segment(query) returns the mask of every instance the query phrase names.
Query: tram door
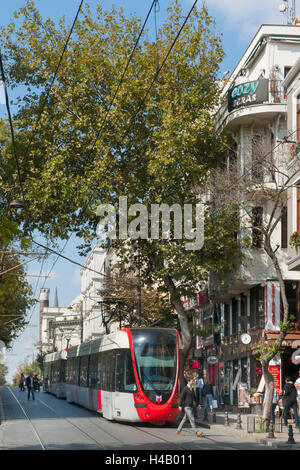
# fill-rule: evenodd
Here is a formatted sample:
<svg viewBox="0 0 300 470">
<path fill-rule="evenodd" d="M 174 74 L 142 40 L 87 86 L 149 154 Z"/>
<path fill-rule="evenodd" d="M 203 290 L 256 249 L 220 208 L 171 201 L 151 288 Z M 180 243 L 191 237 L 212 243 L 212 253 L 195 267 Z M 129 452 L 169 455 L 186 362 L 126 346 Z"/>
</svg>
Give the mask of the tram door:
<svg viewBox="0 0 300 470">
<path fill-rule="evenodd" d="M 114 391 L 115 389 L 114 396 L 114 401 L 113 406 L 116 411 L 116 415 L 120 415 L 121 405 L 121 395 L 120 391 L 122 390 L 122 372 L 121 355 L 120 353 L 116 353 L 115 360 L 115 386 Z"/>
</svg>

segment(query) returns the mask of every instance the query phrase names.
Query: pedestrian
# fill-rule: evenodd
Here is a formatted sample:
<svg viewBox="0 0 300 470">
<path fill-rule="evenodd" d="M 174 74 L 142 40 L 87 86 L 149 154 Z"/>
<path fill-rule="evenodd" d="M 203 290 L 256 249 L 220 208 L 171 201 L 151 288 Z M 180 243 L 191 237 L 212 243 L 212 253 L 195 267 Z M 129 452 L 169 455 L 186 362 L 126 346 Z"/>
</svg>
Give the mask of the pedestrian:
<svg viewBox="0 0 300 470">
<path fill-rule="evenodd" d="M 32 399 L 35 400 L 34 389 L 34 375 L 31 373 L 26 379 L 26 384 L 28 392 L 28 400 L 30 400 L 30 392 L 32 395 Z"/>
<path fill-rule="evenodd" d="M 299 418 L 297 410 L 297 390 L 290 377 L 285 378 L 285 383 L 283 391 L 281 389 L 279 394 L 283 396 L 284 414 L 284 426 L 288 426 L 288 413 L 290 408 L 292 408 L 296 425 L 297 428 L 299 428 Z"/>
<path fill-rule="evenodd" d="M 203 436 L 203 433 L 197 430 L 194 417 L 193 411 L 193 407 L 197 405 L 197 401 L 195 393 L 193 389 L 194 379 L 191 377 L 187 377 L 187 384 L 184 388 L 181 394 L 179 402 L 179 411 L 184 410 L 184 415 L 178 427 L 177 432 L 178 435 L 184 435 L 181 431 L 184 424 L 187 418 L 189 420 L 191 425 L 195 432 L 197 437 Z M 200 407 L 200 405 L 197 406 Z"/>
<path fill-rule="evenodd" d="M 203 389 L 203 394 L 205 397 L 205 402 L 204 407 L 206 410 L 208 405 L 209 406 L 212 413 L 213 405 L 212 407 L 213 393 L 213 387 L 211 383 L 209 381 L 206 377 Z"/>
<path fill-rule="evenodd" d="M 198 405 L 202 406 L 202 392 L 204 384 L 204 382 L 203 378 L 202 378 L 200 373 L 198 373 L 196 379 L 195 378 L 196 392 L 196 397 Z"/>
<path fill-rule="evenodd" d="M 19 385 L 20 391 L 25 391 L 25 385 L 24 387 L 25 379 L 24 375 L 25 374 L 21 373 L 20 382 L 19 380 Z"/>
<path fill-rule="evenodd" d="M 298 377 L 295 382 L 294 384 L 296 388 L 297 392 L 297 397 L 298 411 L 298 415 L 300 415 L 300 369 L 298 372 Z"/>
<path fill-rule="evenodd" d="M 40 393 L 40 385 L 39 380 L 37 374 L 34 375 L 34 381 L 33 379 L 34 385 L 34 389 L 35 391 L 39 391 Z"/>
</svg>

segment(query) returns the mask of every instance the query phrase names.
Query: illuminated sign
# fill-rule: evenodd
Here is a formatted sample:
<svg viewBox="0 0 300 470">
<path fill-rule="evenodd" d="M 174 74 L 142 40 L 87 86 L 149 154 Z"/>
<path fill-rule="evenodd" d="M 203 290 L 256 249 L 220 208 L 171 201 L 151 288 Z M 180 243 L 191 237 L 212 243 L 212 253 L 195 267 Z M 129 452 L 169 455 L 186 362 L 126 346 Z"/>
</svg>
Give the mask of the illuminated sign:
<svg viewBox="0 0 300 470">
<path fill-rule="evenodd" d="M 193 369 L 200 369 L 201 367 L 201 362 L 197 360 L 190 360 L 190 368 Z"/>
<path fill-rule="evenodd" d="M 238 108 L 268 101 L 268 79 L 261 78 L 255 81 L 247 82 L 235 86 L 231 88 L 228 92 L 228 112 Z"/>
</svg>

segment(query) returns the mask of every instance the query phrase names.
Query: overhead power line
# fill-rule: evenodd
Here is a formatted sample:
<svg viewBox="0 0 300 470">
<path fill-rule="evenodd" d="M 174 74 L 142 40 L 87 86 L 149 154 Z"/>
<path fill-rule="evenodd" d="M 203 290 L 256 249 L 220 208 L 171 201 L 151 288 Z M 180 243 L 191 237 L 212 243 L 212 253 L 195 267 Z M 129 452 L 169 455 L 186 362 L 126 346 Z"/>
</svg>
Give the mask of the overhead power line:
<svg viewBox="0 0 300 470">
<path fill-rule="evenodd" d="M 91 151 L 93 150 L 97 140 L 98 140 L 100 136 L 108 115 L 111 109 L 117 95 L 120 89 L 129 66 L 140 39 L 150 15 L 153 8 L 156 4 L 158 0 L 153 0 L 152 4 L 149 10 L 143 25 L 137 38 L 131 53 L 128 59 L 120 80 L 114 94 L 104 118 L 99 131 L 96 135 L 96 139 L 95 139 L 91 149 Z"/>
</svg>

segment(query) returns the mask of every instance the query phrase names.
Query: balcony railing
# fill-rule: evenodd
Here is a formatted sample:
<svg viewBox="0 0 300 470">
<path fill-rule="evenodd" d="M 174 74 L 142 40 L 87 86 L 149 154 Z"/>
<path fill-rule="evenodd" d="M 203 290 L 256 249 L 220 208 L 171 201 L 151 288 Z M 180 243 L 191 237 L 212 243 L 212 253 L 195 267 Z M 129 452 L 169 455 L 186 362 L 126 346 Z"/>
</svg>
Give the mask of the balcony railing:
<svg viewBox="0 0 300 470">
<path fill-rule="evenodd" d="M 216 115 L 216 119 L 217 127 L 221 127 L 225 119 L 230 112 L 235 112 L 235 111 L 263 104 L 281 104 L 286 103 L 287 98 L 285 90 L 282 84 L 282 80 L 268 80 L 268 90 L 267 97 L 264 101 L 256 102 L 246 101 L 244 105 L 241 105 L 232 111 L 228 112 L 228 93 L 224 97 L 221 105 Z"/>
</svg>

